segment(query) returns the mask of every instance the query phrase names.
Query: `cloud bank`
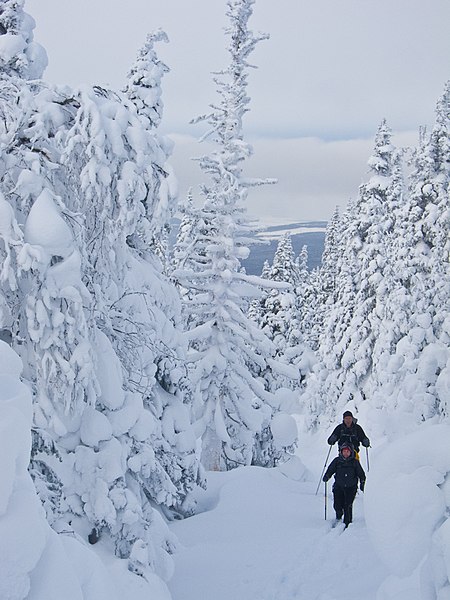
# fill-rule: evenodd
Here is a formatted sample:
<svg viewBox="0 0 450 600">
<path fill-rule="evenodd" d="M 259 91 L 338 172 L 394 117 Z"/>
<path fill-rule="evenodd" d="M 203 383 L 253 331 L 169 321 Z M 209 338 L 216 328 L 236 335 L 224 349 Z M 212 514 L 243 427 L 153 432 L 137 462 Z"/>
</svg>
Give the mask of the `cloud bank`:
<svg viewBox="0 0 450 600">
<path fill-rule="evenodd" d="M 248 201 L 248 212 L 265 223 L 287 223 L 299 220 L 329 220 L 337 205 L 344 209 L 349 199 L 357 195 L 359 185 L 364 182 L 368 170 L 367 165 L 373 146 L 374 131 L 372 138 L 330 141 L 317 138 L 256 138 L 251 140 L 254 148 L 254 154 L 248 163 L 245 173 L 249 177 L 278 178 L 278 184 L 258 187 L 250 190 Z M 204 182 L 204 177 L 197 163 L 191 159 L 211 151 L 211 145 L 206 143 L 199 144 L 196 137 L 178 134 L 168 134 L 174 143 L 174 150 L 171 161 L 178 179 L 180 198 L 185 197 L 190 187 L 199 202 L 198 186 Z M 412 145 L 417 142 L 417 132 L 403 132 L 394 136 L 393 142 L 400 147 Z"/>
</svg>

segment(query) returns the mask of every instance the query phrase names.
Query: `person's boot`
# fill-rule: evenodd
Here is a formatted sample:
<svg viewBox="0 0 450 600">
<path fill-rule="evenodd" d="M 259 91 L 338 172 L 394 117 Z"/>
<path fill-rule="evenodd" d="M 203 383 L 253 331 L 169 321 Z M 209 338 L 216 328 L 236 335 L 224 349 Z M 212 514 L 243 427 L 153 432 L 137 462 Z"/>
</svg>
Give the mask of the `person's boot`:
<svg viewBox="0 0 450 600">
<path fill-rule="evenodd" d="M 349 508 L 344 509 L 344 520 L 345 528 L 348 528 L 348 526 L 352 521 L 352 512 L 351 507 L 347 507 Z"/>
<path fill-rule="evenodd" d="M 341 521 L 343 516 L 342 513 L 340 513 L 336 512 L 336 517 L 333 522 L 332 525 L 333 528 L 337 526 Z"/>
</svg>

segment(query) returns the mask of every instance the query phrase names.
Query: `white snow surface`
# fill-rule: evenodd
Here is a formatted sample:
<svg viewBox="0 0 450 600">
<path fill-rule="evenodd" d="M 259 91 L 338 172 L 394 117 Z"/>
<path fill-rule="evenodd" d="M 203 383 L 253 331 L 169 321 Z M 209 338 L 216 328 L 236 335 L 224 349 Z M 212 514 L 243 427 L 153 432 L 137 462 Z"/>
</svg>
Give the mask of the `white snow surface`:
<svg viewBox="0 0 450 600">
<path fill-rule="evenodd" d="M 105 562 L 73 532 L 58 534 L 48 525 L 44 512 L 27 469 L 29 461 L 31 444 L 31 395 L 27 387 L 19 380 L 20 360 L 7 344 L 0 340 L 0 453 L 2 481 L 0 488 L 0 599 L 5 600 L 116 600 L 127 598 L 134 600 L 169 600 L 170 596 L 164 583 L 156 576 L 147 581 L 127 571 L 127 561 L 111 558 L 111 552 Z M 100 543 L 98 553 L 103 550 Z"/>
<path fill-rule="evenodd" d="M 369 471 L 365 451 L 361 453 L 361 462 L 367 474 L 366 493 L 358 492 L 354 506 L 354 521 L 346 531 L 341 524 L 332 529 L 333 511 L 330 484 L 327 491 L 327 521 L 325 517 L 324 483 L 315 494 L 328 448 L 324 433 L 300 436 L 300 448 L 290 467 L 268 469 L 245 467 L 226 473 L 208 473 L 208 491 L 200 493 L 199 502 L 201 513 L 189 519 L 173 523 L 171 527 L 179 538 L 181 546 L 175 558 L 175 574 L 169 585 L 174 600 L 348 600 L 350 590 L 363 600 L 442 600 L 448 598 L 450 567 L 450 527 L 447 516 L 450 499 L 450 485 L 446 478 L 450 468 L 450 426 L 430 424 L 392 443 L 381 440 L 369 454 Z M 329 460 L 336 454 L 333 447 Z"/>
<path fill-rule="evenodd" d="M 197 490 L 198 515 L 169 524 L 180 543 L 174 557 L 175 572 L 167 587 L 157 576 L 149 575 L 146 580 L 127 571 L 127 561 L 116 559 L 102 541 L 91 548 L 73 532 L 56 533 L 48 524 L 27 470 L 30 448 L 31 398 L 28 388 L 19 380 L 20 361 L 7 344 L 0 341 L 0 447 L 2 482 L 0 489 L 0 599 L 6 600 L 112 600 L 125 598 L 135 600 L 347 600 L 350 586 L 365 600 L 444 600 L 448 598 L 450 575 L 450 523 L 447 518 L 450 505 L 450 425 L 429 422 L 409 434 L 398 429 L 400 435 L 377 439 L 371 433 L 382 430 L 383 415 L 372 412 L 370 422 L 363 424 L 375 447 L 370 450 L 370 470 L 365 452 L 361 452 L 361 462 L 367 473 L 366 493 L 358 492 L 354 507 L 354 521 L 347 530 L 332 526 L 333 514 L 330 485 L 326 501 L 322 482 L 316 492 L 328 447 L 325 441 L 328 431 L 301 435 L 297 455 L 278 468 L 243 467 L 226 473 L 209 472 L 207 491 Z M 89 426 L 85 434 L 94 445 L 111 433 L 100 423 L 97 431 Z M 289 434 L 289 423 L 279 423 L 280 438 Z M 336 454 L 333 447 L 328 461 Z"/>
</svg>

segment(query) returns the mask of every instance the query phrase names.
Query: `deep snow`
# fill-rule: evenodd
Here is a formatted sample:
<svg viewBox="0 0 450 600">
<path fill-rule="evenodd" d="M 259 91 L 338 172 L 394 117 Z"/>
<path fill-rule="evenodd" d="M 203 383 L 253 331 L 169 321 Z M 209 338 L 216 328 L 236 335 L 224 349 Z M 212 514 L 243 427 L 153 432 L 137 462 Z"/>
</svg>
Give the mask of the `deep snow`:
<svg viewBox="0 0 450 600">
<path fill-rule="evenodd" d="M 397 436 L 372 438 L 369 471 L 365 451 L 360 458 L 367 472 L 366 492 L 357 494 L 354 509 L 354 521 L 346 531 L 341 524 L 332 529 L 333 513 L 330 487 L 328 483 L 327 520 L 325 514 L 324 483 L 316 491 L 328 449 L 325 430 L 313 435 L 301 434 L 297 453 L 288 464 L 272 469 L 246 467 L 223 473 L 209 472 L 207 490 L 198 489 L 198 515 L 169 524 L 179 543 L 174 559 L 175 573 L 168 587 L 155 574 L 146 581 L 127 571 L 127 561 L 113 558 L 111 549 L 102 541 L 91 547 L 72 530 L 58 535 L 48 524 L 27 470 L 30 449 L 31 393 L 19 380 L 21 361 L 4 342 L 0 342 L 0 441 L 2 461 L 2 484 L 0 491 L 0 600 L 111 600 L 115 598 L 167 600 L 181 600 L 347 600 L 351 592 L 364 600 L 450 600 L 450 529 L 448 520 L 450 501 L 450 425 L 430 422 L 411 432 L 405 418 L 395 424 Z M 382 430 L 383 416 L 372 413 L 363 424 L 368 435 Z M 335 446 L 330 453 L 329 462 L 337 451 Z"/>
<path fill-rule="evenodd" d="M 319 493 L 315 494 L 328 449 L 325 432 L 311 436 L 301 435 L 298 455 L 290 469 L 264 469 L 256 467 L 241 468 L 227 473 L 208 473 L 209 488 L 199 495 L 200 514 L 185 520 L 172 523 L 171 529 L 179 537 L 180 547 L 175 557 L 175 575 L 168 585 L 174 600 L 347 600 L 350 596 L 364 600 L 448 600 L 450 596 L 449 578 L 450 566 L 450 531 L 447 520 L 450 492 L 447 474 L 450 470 L 450 427 L 431 423 L 412 433 L 399 433 L 397 441 L 379 440 L 369 452 L 370 466 L 368 471 L 366 450 L 361 453 L 361 462 L 368 476 L 365 493 L 358 492 L 354 506 L 354 521 L 346 531 L 341 524 L 332 529 L 333 515 L 331 485 L 327 485 L 327 521 L 325 517 L 324 483 L 319 486 Z M 370 436 L 370 423 L 363 423 Z M 328 462 L 336 455 L 333 447 Z"/>
<path fill-rule="evenodd" d="M 156 575 L 147 581 L 127 570 L 128 561 L 112 558 L 112 552 L 102 554 L 103 549 L 101 544 L 94 550 L 72 530 L 58 535 L 47 523 L 44 512 L 27 469 L 30 458 L 32 406 L 30 390 L 19 379 L 22 368 L 21 361 L 5 342 L 0 341 L 0 445 L 1 475 L 0 498 L 0 600 L 113 600 L 127 598 L 131 600 L 170 600 L 166 586 Z"/>
<path fill-rule="evenodd" d="M 350 589 L 358 592 L 358 597 L 367 600 L 375 599 L 377 590 L 388 574 L 372 547 L 364 519 L 362 493 L 358 494 L 354 507 L 355 520 L 347 531 L 330 528 L 334 514 L 328 484 L 327 520 L 325 521 L 324 485 L 315 493 L 328 447 L 318 438 L 310 438 L 305 459 L 308 468 L 299 481 L 283 475 L 278 468 L 269 470 L 256 467 L 241 468 L 227 473 L 209 473 L 209 488 L 199 499 L 201 509 L 205 511 L 192 518 L 172 524 L 172 529 L 180 539 L 181 547 L 175 558 L 175 574 L 169 585 L 174 600 L 331 600 L 348 600 Z M 291 477 L 302 476 L 302 468 L 292 469 Z"/>
</svg>

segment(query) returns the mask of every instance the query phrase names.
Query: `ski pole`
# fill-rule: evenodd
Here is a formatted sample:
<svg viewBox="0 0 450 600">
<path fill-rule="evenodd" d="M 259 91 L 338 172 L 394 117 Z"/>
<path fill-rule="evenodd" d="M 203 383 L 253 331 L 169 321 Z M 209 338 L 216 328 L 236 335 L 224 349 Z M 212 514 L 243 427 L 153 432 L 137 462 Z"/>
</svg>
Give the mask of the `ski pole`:
<svg viewBox="0 0 450 600">
<path fill-rule="evenodd" d="M 369 456 L 368 447 L 366 447 L 366 455 L 367 465 L 367 469 L 368 473 L 370 471 Z"/>
<path fill-rule="evenodd" d="M 327 465 L 328 460 L 331 450 L 332 447 L 331 444 L 325 461 L 325 462 L 320 478 L 318 484 L 315 494 L 316 495 L 317 495 L 322 479 L 323 476 Z"/>
<path fill-rule="evenodd" d="M 325 487 L 325 495 L 324 493 L 325 501 L 325 505 L 324 509 L 325 517 L 325 522 L 327 519 L 327 482 L 324 483 Z"/>
</svg>

